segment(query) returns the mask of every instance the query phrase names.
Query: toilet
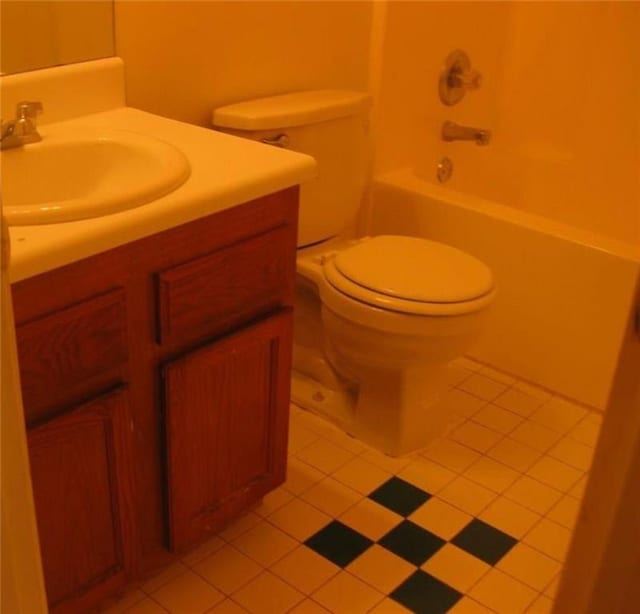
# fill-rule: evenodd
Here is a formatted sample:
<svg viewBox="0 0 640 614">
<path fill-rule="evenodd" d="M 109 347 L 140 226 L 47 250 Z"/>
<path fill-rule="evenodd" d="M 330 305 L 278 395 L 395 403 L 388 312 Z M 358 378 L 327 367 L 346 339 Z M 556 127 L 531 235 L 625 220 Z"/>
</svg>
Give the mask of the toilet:
<svg viewBox="0 0 640 614">
<path fill-rule="evenodd" d="M 355 239 L 352 229 L 364 194 L 368 159 L 368 115 L 370 96 L 357 92 L 328 90 L 301 92 L 237 103 L 214 110 L 213 125 L 219 130 L 312 155 L 318 163 L 318 176 L 301 187 L 300 200 L 292 389 L 292 399 L 298 405 L 325 416 L 348 433 L 394 457 L 420 449 L 447 430 L 452 418 L 439 401 L 447 386 L 446 372 L 450 361 L 464 354 L 478 337 L 495 293 L 492 271 L 475 257 L 448 245 L 414 237 L 382 235 Z"/>
</svg>

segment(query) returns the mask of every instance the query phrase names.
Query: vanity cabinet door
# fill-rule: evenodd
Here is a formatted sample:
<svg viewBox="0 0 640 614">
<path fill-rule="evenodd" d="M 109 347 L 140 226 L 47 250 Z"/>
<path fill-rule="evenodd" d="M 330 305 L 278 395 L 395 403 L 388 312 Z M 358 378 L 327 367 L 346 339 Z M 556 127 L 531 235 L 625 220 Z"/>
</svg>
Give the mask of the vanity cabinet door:
<svg viewBox="0 0 640 614">
<path fill-rule="evenodd" d="M 128 478 L 131 463 L 128 436 L 130 424 L 126 390 L 120 389 L 86 403 L 29 431 L 28 438 L 31 471 L 42 560 L 49 607 L 55 613 L 85 611 L 96 605 L 104 597 L 127 582 L 132 562 L 131 512 L 132 492 Z"/>
<path fill-rule="evenodd" d="M 291 352 L 292 318 L 291 309 L 284 309 L 274 315 L 165 365 L 163 371 L 168 496 L 169 544 L 171 550 L 180 550 L 218 529 L 253 502 L 284 481 L 286 468 Z"/>
</svg>

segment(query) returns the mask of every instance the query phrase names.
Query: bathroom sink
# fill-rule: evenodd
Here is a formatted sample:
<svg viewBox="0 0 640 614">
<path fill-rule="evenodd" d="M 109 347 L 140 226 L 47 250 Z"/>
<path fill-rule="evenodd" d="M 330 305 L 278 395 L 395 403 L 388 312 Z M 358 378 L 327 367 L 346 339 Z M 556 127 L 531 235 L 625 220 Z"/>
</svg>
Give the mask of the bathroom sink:
<svg viewBox="0 0 640 614">
<path fill-rule="evenodd" d="M 3 210 L 9 225 L 49 224 L 97 217 L 122 211 L 148 203 L 173 191 L 185 182 L 190 173 L 190 165 L 184 154 L 172 145 L 148 136 L 124 130 L 82 128 L 71 135 L 59 133 L 48 134 L 43 130 L 43 141 L 4 151 L 0 155 Z"/>
</svg>

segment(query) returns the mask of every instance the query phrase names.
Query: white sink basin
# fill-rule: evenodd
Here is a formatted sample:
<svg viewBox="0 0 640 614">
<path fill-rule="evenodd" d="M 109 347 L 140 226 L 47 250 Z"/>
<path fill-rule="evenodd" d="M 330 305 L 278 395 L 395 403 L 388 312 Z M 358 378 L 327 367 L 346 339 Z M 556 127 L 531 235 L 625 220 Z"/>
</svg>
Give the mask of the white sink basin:
<svg viewBox="0 0 640 614">
<path fill-rule="evenodd" d="M 182 152 L 168 143 L 140 134 L 123 130 L 82 128 L 71 135 L 42 132 L 44 140 L 0 153 L 3 211 L 10 225 L 50 224 L 103 216 L 146 204 L 173 191 L 185 182 L 191 172 L 189 162 Z"/>
</svg>

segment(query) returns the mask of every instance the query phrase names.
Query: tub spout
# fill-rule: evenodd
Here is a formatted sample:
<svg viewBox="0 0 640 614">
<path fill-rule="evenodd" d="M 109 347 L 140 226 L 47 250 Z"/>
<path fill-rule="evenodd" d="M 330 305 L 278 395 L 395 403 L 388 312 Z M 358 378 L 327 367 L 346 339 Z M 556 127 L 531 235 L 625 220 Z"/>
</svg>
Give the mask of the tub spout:
<svg viewBox="0 0 640 614">
<path fill-rule="evenodd" d="M 467 126 L 460 125 L 450 121 L 445 121 L 442 127 L 441 137 L 445 141 L 469 140 L 473 141 L 478 145 L 488 145 L 491 138 L 491 131 Z"/>
</svg>

